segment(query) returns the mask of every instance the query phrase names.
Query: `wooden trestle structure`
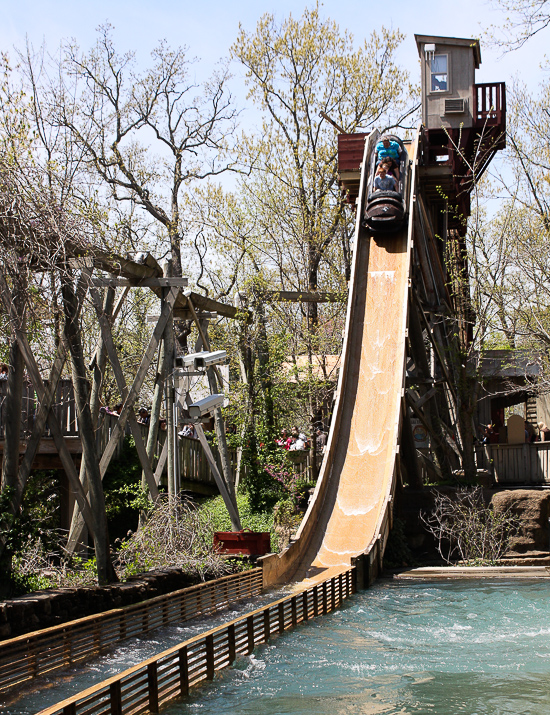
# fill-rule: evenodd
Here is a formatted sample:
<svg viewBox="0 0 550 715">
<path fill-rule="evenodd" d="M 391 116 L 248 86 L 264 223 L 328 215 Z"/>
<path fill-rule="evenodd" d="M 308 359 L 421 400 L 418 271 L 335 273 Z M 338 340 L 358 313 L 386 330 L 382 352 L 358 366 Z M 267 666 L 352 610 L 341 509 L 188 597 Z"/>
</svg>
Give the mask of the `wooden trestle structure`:
<svg viewBox="0 0 550 715">
<path fill-rule="evenodd" d="M 113 458 L 120 450 L 125 434 L 132 434 L 149 492 L 153 499 L 158 498 L 161 475 L 167 470 L 169 492 L 176 494 L 182 489 L 177 432 L 178 413 L 173 382 L 176 349 L 174 345 L 174 319 L 195 321 L 204 345 L 208 350 L 207 323 L 215 315 L 231 318 L 238 317 L 238 309 L 187 290 L 187 278 L 170 277 L 150 254 L 139 254 L 136 258 L 116 256 L 92 248 L 83 256 L 74 255 L 70 265 L 77 278 L 75 319 L 80 313 L 85 300 L 91 301 L 101 331 L 99 342 L 90 365 L 93 375 L 90 391 L 93 404 L 95 438 L 100 473 L 103 478 Z M 23 412 L 17 418 L 20 422 L 20 465 L 14 502 L 20 504 L 27 480 L 32 469 L 61 469 L 67 478 L 69 492 L 78 509 L 73 516 L 68 551 L 74 550 L 85 528 L 93 534 L 91 508 L 86 488 L 85 459 L 86 445 L 79 422 L 72 380 L 62 377 L 68 357 L 66 341 L 60 340 L 46 380 L 24 329 L 14 327 L 15 337 L 23 357 L 28 377 L 24 387 Z M 160 299 L 160 314 L 156 316 L 151 336 L 131 383 L 127 385 L 112 332 L 113 324 L 130 290 L 135 287 L 148 288 Z M 99 419 L 99 397 L 103 375 L 107 361 L 112 368 L 123 405 L 119 417 L 107 425 L 105 420 Z M 161 396 L 147 429 L 138 423 L 135 409 L 142 387 L 158 352 L 159 358 L 154 390 Z M 200 423 L 196 427 L 208 467 L 221 494 L 227 497 L 227 486 Z M 13 327 L 18 325 L 14 297 L 4 276 L 0 276 L 0 299 Z M 0 439 L 4 438 L 4 425 L 15 417 L 10 412 L 4 384 L 0 386 Z M 168 428 L 159 451 L 159 412 L 165 396 Z M 100 290 L 111 293 L 111 308 L 107 311 Z M 181 403 L 181 420 L 185 419 L 187 405 Z M 121 288 L 115 304 L 113 299 L 117 288 Z M 4 447 L 4 439 L 0 444 L 0 453 Z"/>
</svg>

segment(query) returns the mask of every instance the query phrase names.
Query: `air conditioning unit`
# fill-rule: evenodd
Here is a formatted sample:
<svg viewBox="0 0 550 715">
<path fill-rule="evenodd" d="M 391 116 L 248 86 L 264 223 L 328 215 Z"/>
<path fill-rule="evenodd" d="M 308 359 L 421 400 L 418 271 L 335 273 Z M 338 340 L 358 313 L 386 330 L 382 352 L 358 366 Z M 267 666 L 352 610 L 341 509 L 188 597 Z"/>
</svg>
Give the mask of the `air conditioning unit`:
<svg viewBox="0 0 550 715">
<path fill-rule="evenodd" d="M 445 114 L 463 114 L 466 110 L 467 104 L 466 99 L 460 98 L 458 99 L 445 99 Z"/>
</svg>

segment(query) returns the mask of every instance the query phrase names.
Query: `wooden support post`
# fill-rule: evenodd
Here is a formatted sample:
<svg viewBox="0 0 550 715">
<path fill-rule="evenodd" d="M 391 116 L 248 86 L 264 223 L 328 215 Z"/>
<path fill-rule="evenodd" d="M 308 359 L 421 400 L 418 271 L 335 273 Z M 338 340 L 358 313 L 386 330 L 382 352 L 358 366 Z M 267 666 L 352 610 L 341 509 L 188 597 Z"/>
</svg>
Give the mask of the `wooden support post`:
<svg viewBox="0 0 550 715">
<path fill-rule="evenodd" d="M 303 594 L 302 599 L 303 621 L 308 621 L 309 619 L 308 604 L 308 594 L 310 593 L 306 590 Z"/>
<path fill-rule="evenodd" d="M 292 627 L 296 627 L 297 623 L 297 600 L 295 595 L 291 599 L 291 615 Z"/>
<path fill-rule="evenodd" d="M 235 624 L 230 624 L 227 629 L 228 641 L 228 656 L 230 664 L 234 662 L 236 658 L 235 628 Z"/>
<path fill-rule="evenodd" d="M 189 693 L 189 680 L 188 657 L 188 650 L 187 646 L 183 646 L 179 651 L 179 668 L 180 690 L 182 696 L 187 696 Z"/>
<path fill-rule="evenodd" d="M 271 634 L 271 613 L 268 607 L 264 612 L 264 640 L 267 644 Z"/>
<path fill-rule="evenodd" d="M 211 681 L 214 677 L 215 672 L 214 657 L 214 639 L 212 634 L 206 636 L 205 640 L 206 652 L 206 678 Z"/>
<path fill-rule="evenodd" d="M 99 584 L 103 585 L 118 580 L 111 561 L 105 501 L 101 480 L 102 476 L 99 469 L 95 432 L 90 411 L 87 374 L 84 359 L 80 323 L 75 319 L 78 312 L 77 299 L 70 274 L 62 277 L 62 288 L 64 318 L 63 336 L 67 343 L 71 359 L 72 376 L 75 398 L 78 414 L 79 429 L 88 482 L 88 486 L 94 526 L 94 540 Z"/>
<path fill-rule="evenodd" d="M 247 650 L 248 654 L 252 653 L 254 649 L 255 642 L 254 633 L 254 616 L 247 616 Z"/>
<path fill-rule="evenodd" d="M 173 313 L 171 313 L 166 323 L 163 336 L 164 353 L 168 368 L 168 379 L 165 380 L 165 404 L 167 423 L 167 432 L 166 436 L 167 448 L 167 466 L 168 488 L 169 499 L 175 497 L 178 491 L 177 487 L 176 442 L 177 421 L 175 411 L 175 393 L 172 374 L 175 363 L 175 353 L 174 330 Z M 166 272 L 167 276 L 171 271 L 171 268 L 168 264 Z"/>
<path fill-rule="evenodd" d="M 122 701 L 121 686 L 121 682 L 122 681 L 118 680 L 111 684 L 109 689 L 110 693 L 110 715 L 122 715 Z"/>
<path fill-rule="evenodd" d="M 318 617 L 319 613 L 319 595 L 318 590 L 319 592 L 319 587 L 320 586 L 316 585 L 313 590 L 314 607 L 313 611 L 314 617 Z"/>
<path fill-rule="evenodd" d="M 136 400 L 138 396 L 159 343 L 167 321 L 172 311 L 178 292 L 177 288 L 172 288 L 161 310 L 160 316 L 126 399 L 119 417 L 112 432 L 108 443 L 101 457 L 99 466 L 102 479 L 103 478 L 119 443 L 124 433 L 126 423 L 130 418 L 130 425 L 136 429 L 136 420 L 131 418 Z M 79 523 L 70 536 L 67 548 L 69 552 L 74 549 L 79 540 L 82 527 L 82 523 L 79 519 Z M 147 462 L 146 453 L 138 448 L 138 454 L 143 461 Z M 140 433 L 141 446 L 143 446 Z"/>
<path fill-rule="evenodd" d="M 159 701 L 158 678 L 158 666 L 157 661 L 147 664 L 147 675 L 149 699 L 149 709 L 150 713 L 157 714 L 159 711 Z"/>
<path fill-rule="evenodd" d="M 94 524 L 91 509 L 81 485 L 71 456 L 65 442 L 57 419 L 50 409 L 47 414 L 47 420 L 53 439 L 64 469 L 75 492 L 75 495 L 89 531 L 93 534 Z M 16 336 L 24 358 L 27 369 L 40 403 L 45 398 L 46 390 L 42 378 L 28 341 L 26 334 L 22 331 L 17 331 Z M 11 319 L 13 308 L 8 287 L 4 277 L 0 272 L 0 292 L 5 308 Z"/>
<path fill-rule="evenodd" d="M 285 623 L 284 604 L 283 602 L 278 604 L 278 629 L 280 634 L 284 633 L 285 629 Z"/>
<path fill-rule="evenodd" d="M 103 342 L 113 370 L 119 391 L 124 403 L 128 398 L 128 390 L 123 372 L 114 343 L 109 322 L 107 317 L 103 311 L 97 289 L 93 288 L 90 292 L 98 317 L 102 333 Z M 147 481 L 152 495 L 154 499 L 158 498 L 158 491 L 145 447 L 142 439 L 141 430 L 132 408 L 128 413 L 128 420 L 142 467 L 146 475 Z"/>
</svg>

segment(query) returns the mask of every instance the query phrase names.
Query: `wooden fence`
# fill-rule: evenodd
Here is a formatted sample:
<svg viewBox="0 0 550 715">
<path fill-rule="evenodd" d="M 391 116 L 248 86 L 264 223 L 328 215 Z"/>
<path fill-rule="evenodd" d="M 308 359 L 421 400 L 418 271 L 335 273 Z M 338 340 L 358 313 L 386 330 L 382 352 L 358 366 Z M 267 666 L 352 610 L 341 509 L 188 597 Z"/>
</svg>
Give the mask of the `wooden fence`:
<svg viewBox="0 0 550 715">
<path fill-rule="evenodd" d="M 315 617 L 332 611 L 355 591 L 355 575 L 353 567 L 325 581 L 304 589 L 182 643 L 64 701 L 42 711 L 38 715 L 138 715 L 142 713 L 158 713 L 161 707 L 176 698 L 188 695 L 190 688 L 203 681 L 213 679 L 215 672 L 231 665 L 237 656 L 250 654 L 256 646 L 267 642 L 272 635 L 279 634 Z"/>
<path fill-rule="evenodd" d="M 89 659 L 110 648 L 119 641 L 142 634 L 167 625 L 188 620 L 198 615 L 208 615 L 237 601 L 259 595 L 262 590 L 262 569 L 257 568 L 178 591 L 123 608 L 116 609 L 8 640 L 0 643 L 0 693 L 37 677 Z"/>
<path fill-rule="evenodd" d="M 78 436 L 78 427 L 73 387 L 71 379 L 61 379 L 58 383 L 54 400 L 53 410 L 59 422 L 63 436 Z M 32 431 L 35 418 L 39 408 L 39 403 L 33 386 L 28 382 L 23 385 L 22 406 L 21 440 L 29 437 Z M 0 383 L 0 439 L 4 439 L 5 417 L 5 406 L 7 387 L 7 381 L 3 380 Z M 44 437 L 50 437 L 48 426 L 46 426 Z M 47 380 L 43 383 L 47 386 Z"/>
<path fill-rule="evenodd" d="M 195 482 L 214 487 L 215 482 L 199 441 L 200 440 L 183 437 L 178 437 L 179 452 L 179 460 L 182 481 Z M 73 385 L 71 379 L 61 379 L 57 386 L 53 409 L 58 419 L 63 436 L 78 437 L 78 425 Z M 23 388 L 21 440 L 28 439 L 32 431 L 39 404 L 35 391 L 30 383 L 26 383 Z M 118 419 L 117 415 L 101 412 L 99 419 L 96 440 L 98 453 L 102 455 Z M 310 480 L 311 473 L 310 452 L 290 453 L 288 468 L 301 479 Z M 0 384 L 0 440 L 4 440 L 5 408 L 7 382 L 2 380 Z M 121 437 L 114 454 L 115 460 L 121 457 L 125 437 L 131 433 L 127 424 L 125 432 Z M 158 436 L 157 455 L 161 453 L 166 433 L 161 431 Z M 148 426 L 142 425 L 142 439 L 147 440 Z M 211 448 L 221 470 L 221 465 L 215 445 Z M 233 467 L 236 468 L 237 454 L 232 452 Z M 49 428 L 46 426 L 43 437 L 50 438 Z"/>
<path fill-rule="evenodd" d="M 495 482 L 499 484 L 520 484 L 533 485 L 550 483 L 550 442 L 541 442 L 539 443 L 528 443 L 516 445 L 489 445 L 489 454 Z"/>
</svg>

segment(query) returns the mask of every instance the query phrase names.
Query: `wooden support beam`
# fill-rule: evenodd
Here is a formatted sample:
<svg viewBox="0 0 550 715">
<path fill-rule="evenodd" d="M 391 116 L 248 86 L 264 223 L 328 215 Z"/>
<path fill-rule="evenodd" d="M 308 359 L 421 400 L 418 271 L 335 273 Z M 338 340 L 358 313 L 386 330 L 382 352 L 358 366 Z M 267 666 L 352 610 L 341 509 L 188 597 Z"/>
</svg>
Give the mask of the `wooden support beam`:
<svg viewBox="0 0 550 715">
<path fill-rule="evenodd" d="M 48 383 L 43 397 L 40 401 L 40 407 L 34 421 L 32 433 L 26 444 L 26 449 L 19 470 L 18 490 L 16 498 L 21 498 L 43 435 L 47 420 L 54 402 L 57 387 L 67 356 L 66 344 L 62 340 L 58 346 L 55 358 L 51 368 Z M 79 280 L 76 292 L 78 304 L 78 317 L 82 309 L 89 276 L 89 272 L 83 272 Z"/>
<path fill-rule="evenodd" d="M 122 409 L 117 423 L 101 458 L 100 467 L 102 476 L 104 476 L 119 441 L 123 434 L 126 423 L 138 396 L 150 365 L 158 346 L 167 322 L 178 294 L 178 288 L 171 288 L 162 307 L 161 314 L 137 372 Z"/>
<path fill-rule="evenodd" d="M 119 314 L 123 304 L 128 294 L 130 289 L 129 287 L 125 287 L 118 299 L 115 305 L 112 313 L 111 320 L 113 322 L 115 321 Z M 99 344 L 95 350 L 93 354 L 92 358 L 88 366 L 90 370 L 93 369 L 94 363 L 96 361 L 99 350 Z"/>
<path fill-rule="evenodd" d="M 98 278 L 92 279 L 91 284 L 95 287 L 147 287 L 151 288 L 188 287 L 188 279 L 180 277 L 162 277 L 160 278 L 137 278 L 133 279 L 121 278 Z"/>
<path fill-rule="evenodd" d="M 64 440 L 60 426 L 54 413 L 49 409 L 47 420 L 53 439 L 64 469 L 75 492 L 75 496 L 84 518 L 86 525 L 93 536 L 93 518 L 90 506 L 82 487 L 71 455 Z M 16 338 L 18 342 L 26 364 L 28 372 L 40 402 L 45 399 L 46 391 L 39 369 L 25 334 L 20 330 L 16 330 Z M 11 297 L 8 285 L 2 273 L 0 273 L 0 291 L 6 312 L 13 318 L 13 306 L 11 302 Z"/>
<path fill-rule="evenodd" d="M 420 300 L 416 291 L 412 288 L 412 295 L 415 303 L 418 309 L 418 314 L 426 330 L 429 339 L 433 346 L 439 361 L 440 366 L 445 376 L 447 383 L 447 385 L 455 401 L 457 398 L 453 383 L 445 361 L 443 355 L 441 347 L 437 342 L 433 333 L 433 329 L 428 320 L 425 314 Z"/>
<path fill-rule="evenodd" d="M 268 300 L 276 302 L 306 302 L 318 303 L 322 302 L 335 303 L 347 302 L 347 292 L 309 291 L 267 291 L 262 295 Z"/>
<path fill-rule="evenodd" d="M 127 401 L 128 395 L 128 389 L 122 368 L 117 354 L 112 335 L 110 322 L 104 312 L 100 296 L 97 288 L 92 288 L 90 292 L 98 318 L 105 346 L 123 402 Z M 157 499 L 159 494 L 145 446 L 142 439 L 141 430 L 132 408 L 128 413 L 128 420 L 135 443 L 142 468 L 145 474 L 151 495 L 153 499 Z"/>
</svg>

